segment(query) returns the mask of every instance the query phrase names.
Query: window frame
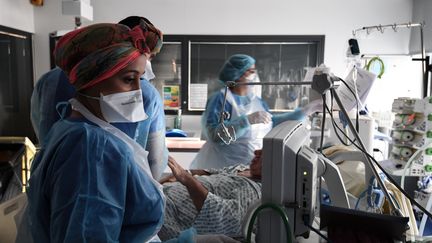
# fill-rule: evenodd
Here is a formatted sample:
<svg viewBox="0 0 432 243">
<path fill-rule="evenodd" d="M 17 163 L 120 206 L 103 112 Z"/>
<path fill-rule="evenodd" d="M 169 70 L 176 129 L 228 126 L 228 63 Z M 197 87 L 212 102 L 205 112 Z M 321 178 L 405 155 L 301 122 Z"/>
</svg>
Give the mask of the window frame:
<svg viewBox="0 0 432 243">
<path fill-rule="evenodd" d="M 317 44 L 317 65 L 323 63 L 324 59 L 325 35 L 164 35 L 164 41 L 169 42 L 181 42 L 181 83 L 180 87 L 181 89 L 180 107 L 182 110 L 182 114 L 191 115 L 201 115 L 204 111 L 196 111 L 189 110 L 189 87 L 190 79 L 191 43 L 202 42 L 258 42 L 256 43 L 265 42 L 293 42 L 291 43 L 300 42 L 312 42 Z M 165 114 L 172 115 L 178 112 L 174 110 L 165 110 Z"/>
</svg>

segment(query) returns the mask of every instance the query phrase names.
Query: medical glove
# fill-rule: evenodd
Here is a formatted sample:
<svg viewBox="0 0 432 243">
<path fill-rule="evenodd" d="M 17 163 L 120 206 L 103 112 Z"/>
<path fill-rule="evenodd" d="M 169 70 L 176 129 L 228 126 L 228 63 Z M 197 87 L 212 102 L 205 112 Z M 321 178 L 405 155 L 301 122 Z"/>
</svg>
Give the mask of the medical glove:
<svg viewBox="0 0 432 243">
<path fill-rule="evenodd" d="M 303 109 L 297 108 L 292 112 L 288 112 L 280 114 L 273 114 L 272 119 L 273 123 L 273 127 L 277 126 L 279 124 L 288 120 L 303 120 L 305 119 L 305 115 L 302 110 Z"/>
<path fill-rule="evenodd" d="M 250 124 L 266 123 L 270 123 L 272 120 L 272 116 L 269 112 L 263 111 L 258 111 L 248 115 L 247 117 Z"/>
</svg>

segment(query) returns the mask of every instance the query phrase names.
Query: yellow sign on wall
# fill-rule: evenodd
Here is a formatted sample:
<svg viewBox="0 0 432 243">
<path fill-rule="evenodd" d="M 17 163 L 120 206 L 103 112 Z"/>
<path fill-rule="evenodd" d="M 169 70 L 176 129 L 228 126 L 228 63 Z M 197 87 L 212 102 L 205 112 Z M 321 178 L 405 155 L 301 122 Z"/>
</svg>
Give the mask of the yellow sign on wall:
<svg viewBox="0 0 432 243">
<path fill-rule="evenodd" d="M 179 87 L 178 85 L 164 85 L 163 88 L 164 105 L 165 109 L 175 109 L 179 108 L 180 104 L 180 100 Z"/>
</svg>

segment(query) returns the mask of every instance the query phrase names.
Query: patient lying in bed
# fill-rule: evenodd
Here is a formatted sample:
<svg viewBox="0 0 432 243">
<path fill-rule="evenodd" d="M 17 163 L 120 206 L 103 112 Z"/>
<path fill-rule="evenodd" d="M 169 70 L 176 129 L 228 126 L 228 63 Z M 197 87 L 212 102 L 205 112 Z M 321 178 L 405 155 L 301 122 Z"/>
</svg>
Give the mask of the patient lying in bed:
<svg viewBox="0 0 432 243">
<path fill-rule="evenodd" d="M 239 165 L 217 170 L 194 170 L 190 173 L 182 168 L 173 158 L 169 158 L 168 164 L 174 174 L 161 180 L 164 187 L 164 193 L 166 197 L 166 209 L 164 219 L 164 224 L 158 235 L 163 240 L 177 237 L 181 231 L 191 227 L 195 228 L 198 234 L 221 234 L 233 237 L 240 236 L 240 233 L 242 221 L 250 205 L 261 198 L 261 150 L 257 150 L 250 166 Z"/>
<path fill-rule="evenodd" d="M 236 237 L 241 235 L 241 227 L 248 208 L 255 202 L 261 199 L 261 181 L 262 150 L 257 150 L 250 166 L 241 165 L 229 167 L 218 170 L 191 170 L 192 174 L 182 168 L 173 158 L 169 158 L 169 166 L 174 173 L 160 181 L 163 185 L 166 198 L 166 209 L 164 219 L 164 224 L 158 235 L 163 240 L 177 237 L 180 232 L 191 227 L 196 228 L 198 234 L 220 234 L 232 237 Z M 365 186 L 364 177 L 364 167 L 353 169 L 349 162 L 342 163 L 338 162 L 337 164 L 341 172 L 346 187 L 349 192 L 357 196 L 358 192 L 362 190 Z M 328 150 L 327 153 L 335 152 L 332 150 Z"/>
</svg>

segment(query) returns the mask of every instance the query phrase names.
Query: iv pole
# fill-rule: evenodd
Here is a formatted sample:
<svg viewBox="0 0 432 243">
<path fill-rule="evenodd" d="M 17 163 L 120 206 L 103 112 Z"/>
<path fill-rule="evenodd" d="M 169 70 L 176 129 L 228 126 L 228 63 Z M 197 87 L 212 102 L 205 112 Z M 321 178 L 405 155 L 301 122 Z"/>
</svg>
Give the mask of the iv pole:
<svg viewBox="0 0 432 243">
<path fill-rule="evenodd" d="M 340 80 L 340 78 L 330 76 L 329 74 L 323 73 L 315 73 L 312 82 L 250 82 L 238 83 L 231 81 L 226 82 L 226 86 L 225 91 L 226 93 L 228 87 L 234 87 L 238 85 L 311 85 L 313 90 L 317 91 L 319 94 L 323 94 L 329 91 L 332 93 L 338 105 L 345 117 L 349 117 L 347 112 L 340 99 L 335 89 L 332 82 Z M 402 214 L 396 203 L 389 193 L 377 170 L 369 157 L 365 156 L 367 160 L 368 164 L 385 196 L 389 203 L 392 209 L 392 213 L 397 216 L 402 216 Z M 362 150 L 366 151 L 364 144 L 356 130 L 351 120 L 352 119 L 347 119 L 349 127 L 352 133 L 357 140 Z M 221 119 L 222 123 L 223 125 L 223 119 Z M 221 111 L 224 113 L 224 110 Z"/>
<path fill-rule="evenodd" d="M 361 31 L 366 31 L 367 35 L 373 30 L 377 30 L 384 34 L 384 29 L 391 28 L 396 32 L 398 28 L 413 28 L 417 27 L 420 28 L 420 36 L 421 54 L 421 58 L 413 58 L 412 61 L 421 61 L 422 63 L 423 85 L 422 89 L 423 97 L 427 97 L 431 95 L 432 88 L 431 84 L 429 80 L 429 74 L 432 70 L 432 65 L 429 64 L 430 58 L 428 55 L 427 57 L 424 45 L 424 35 L 423 31 L 424 23 L 414 23 L 408 22 L 410 23 L 396 24 L 380 25 L 372 26 L 368 26 L 353 30 L 353 36 L 356 37 L 356 34 Z"/>
</svg>

